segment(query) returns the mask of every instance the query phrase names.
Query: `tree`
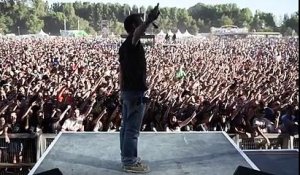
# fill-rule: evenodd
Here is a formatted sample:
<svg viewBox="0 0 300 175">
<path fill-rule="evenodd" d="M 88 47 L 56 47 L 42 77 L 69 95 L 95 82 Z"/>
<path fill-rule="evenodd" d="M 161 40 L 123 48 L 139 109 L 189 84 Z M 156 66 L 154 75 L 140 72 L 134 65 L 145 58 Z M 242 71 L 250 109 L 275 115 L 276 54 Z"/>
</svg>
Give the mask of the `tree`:
<svg viewBox="0 0 300 175">
<path fill-rule="evenodd" d="M 190 16 L 187 10 L 183 9 L 178 9 L 178 12 L 177 16 L 178 20 L 177 27 L 179 30 L 183 32 L 183 31 L 187 30 L 188 26 L 190 25 L 192 20 L 193 20 L 192 16 Z M 193 24 L 196 25 L 196 22 Z"/>
<path fill-rule="evenodd" d="M 51 6 L 51 10 L 55 12 L 63 12 L 63 4 L 61 3 L 53 3 Z"/>
<path fill-rule="evenodd" d="M 39 17 L 33 14 L 30 14 L 26 20 L 25 25 L 26 23 L 26 28 L 29 33 L 36 33 L 42 29 L 44 25 L 44 21 L 38 18 Z"/>
<path fill-rule="evenodd" d="M 98 3 L 94 5 L 91 8 L 91 14 L 88 20 L 90 24 L 93 28 L 95 31 L 99 31 L 101 26 L 102 14 L 101 16 L 103 9 L 103 5 L 102 3 Z"/>
<path fill-rule="evenodd" d="M 220 26 L 229 25 L 233 25 L 233 23 L 232 19 L 227 16 L 223 15 L 219 21 L 220 25 Z"/>
<path fill-rule="evenodd" d="M 8 28 L 6 24 L 6 17 L 4 16 L 0 16 L 0 33 L 2 33 L 2 34 L 7 32 L 8 30 Z"/>
<path fill-rule="evenodd" d="M 190 33 L 194 35 L 198 33 L 199 32 L 198 29 L 197 25 L 195 20 L 193 19 L 190 23 L 190 24 L 187 29 Z"/>
<path fill-rule="evenodd" d="M 241 9 L 239 16 L 238 15 L 236 25 L 239 27 L 249 27 L 251 22 L 252 22 L 253 18 L 253 16 L 251 10 L 248 8 L 245 8 Z"/>
<path fill-rule="evenodd" d="M 75 15 L 76 17 L 75 12 L 73 5 L 70 3 L 64 3 L 62 7 L 62 11 L 68 19 L 73 18 Z"/>
<path fill-rule="evenodd" d="M 124 21 L 125 20 L 125 16 L 126 17 L 130 14 L 131 8 L 128 4 L 124 4 L 123 7 L 123 20 L 120 21 Z"/>
<path fill-rule="evenodd" d="M 75 11 L 75 15 L 86 20 L 89 20 L 91 15 L 92 15 L 92 5 L 88 2 L 83 2 L 85 3 L 79 2 L 76 1 L 73 5 L 74 11 Z"/>
<path fill-rule="evenodd" d="M 111 28 L 113 33 L 117 35 L 125 34 L 126 32 L 123 26 L 123 23 L 121 23 L 115 20 L 115 21 L 112 22 L 110 28 Z"/>
<path fill-rule="evenodd" d="M 117 21 L 123 18 L 123 11 L 122 6 L 118 3 L 116 4 L 114 4 L 114 10 L 113 8 L 114 14 L 114 15 Z"/>
<path fill-rule="evenodd" d="M 139 9 L 136 5 L 133 5 L 131 10 L 131 14 L 136 13 L 138 13 Z"/>
<path fill-rule="evenodd" d="M 284 32 L 283 35 L 286 36 L 292 36 L 293 34 L 293 29 L 291 27 L 287 27 Z"/>
<path fill-rule="evenodd" d="M 19 26 L 20 33 L 27 33 L 27 30 L 25 22 L 26 22 L 26 17 L 30 14 L 29 12 L 29 8 L 24 2 L 20 1 L 15 2 L 13 1 L 9 1 L 9 3 L 7 3 L 6 10 L 5 12 L 7 17 L 9 17 L 10 21 L 7 21 L 9 25 L 7 25 L 10 34 L 11 33 L 18 33 L 18 28 Z"/>
<path fill-rule="evenodd" d="M 107 6 L 107 14 L 106 19 L 112 21 L 116 19 L 116 17 L 115 13 L 116 9 L 114 4 L 108 3 Z"/>
<path fill-rule="evenodd" d="M 178 9 L 174 7 L 166 10 L 169 12 L 170 18 L 169 16 L 170 20 L 174 21 L 174 23 L 177 23 L 178 21 L 178 15 L 177 17 L 178 13 L 178 10 L 180 9 Z M 188 11 L 185 10 L 186 15 L 189 15 Z"/>
<path fill-rule="evenodd" d="M 254 16 L 252 21 L 250 25 L 251 30 L 253 30 L 258 31 L 262 29 L 263 24 L 263 20 L 261 20 L 258 13 L 257 12 Z"/>
<path fill-rule="evenodd" d="M 265 26 L 270 28 L 274 29 L 276 26 L 274 18 L 274 15 L 271 13 L 266 13 L 260 12 L 259 14 L 259 18 L 264 21 Z"/>
<path fill-rule="evenodd" d="M 33 2 L 33 11 L 36 16 L 41 17 L 45 16 L 48 10 L 46 4 L 43 0 L 32 0 Z"/>
<path fill-rule="evenodd" d="M 196 23 L 198 30 L 197 28 L 198 32 L 209 32 L 209 27 L 207 30 L 205 23 L 203 22 L 205 21 L 199 18 Z"/>
<path fill-rule="evenodd" d="M 51 33 L 53 35 L 59 35 L 61 30 L 64 28 L 64 19 L 66 18 L 64 14 L 61 12 L 52 12 L 43 18 L 44 22 L 44 31 L 47 33 Z"/>
<path fill-rule="evenodd" d="M 36 32 L 44 26 L 44 31 L 54 34 L 59 34 L 59 30 L 63 28 L 65 18 L 67 21 L 68 28 L 77 29 L 79 19 L 80 28 L 92 32 L 101 30 L 101 20 L 109 20 L 111 29 L 114 33 L 118 34 L 123 31 L 123 23 L 125 19 L 130 13 L 145 12 L 148 14 L 153 7 L 151 6 L 138 8 L 135 4 L 132 8 L 127 4 L 97 3 L 82 2 L 68 3 L 53 3 L 50 8 L 45 0 L 27 0 L 23 1 L 5 0 L 0 3 L 0 24 L 1 32 L 10 33 L 17 33 L 19 28 L 21 33 L 29 33 Z M 203 32 L 209 32 L 211 27 L 216 27 L 224 25 L 236 25 L 239 27 L 247 27 L 251 30 L 262 31 L 279 31 L 283 33 L 290 33 L 290 28 L 299 34 L 298 19 L 298 13 L 289 16 L 285 14 L 281 24 L 276 23 L 273 13 L 268 13 L 257 11 L 253 14 L 249 8 L 238 8 L 236 4 L 232 3 L 228 4 L 210 5 L 199 3 L 187 9 L 177 8 L 173 7 L 171 8 L 165 7 L 160 9 L 161 14 L 157 21 L 161 29 L 153 31 L 158 32 L 162 29 L 165 31 L 171 30 L 174 32 L 178 29 L 183 32 L 187 29 L 190 33 Z"/>
<path fill-rule="evenodd" d="M 283 18 L 280 14 L 278 17 L 274 18 L 275 24 L 277 28 L 281 26 L 282 24 L 283 26 Z"/>
<path fill-rule="evenodd" d="M 141 5 L 140 10 L 141 13 L 145 13 L 146 11 L 146 9 L 143 5 L 142 7 Z"/>
<path fill-rule="evenodd" d="M 283 22 L 285 27 L 290 27 L 293 31 L 294 29 L 296 33 L 299 34 L 299 19 L 298 12 L 295 12 L 295 13 L 291 15 L 291 17 L 287 19 Z"/>
</svg>

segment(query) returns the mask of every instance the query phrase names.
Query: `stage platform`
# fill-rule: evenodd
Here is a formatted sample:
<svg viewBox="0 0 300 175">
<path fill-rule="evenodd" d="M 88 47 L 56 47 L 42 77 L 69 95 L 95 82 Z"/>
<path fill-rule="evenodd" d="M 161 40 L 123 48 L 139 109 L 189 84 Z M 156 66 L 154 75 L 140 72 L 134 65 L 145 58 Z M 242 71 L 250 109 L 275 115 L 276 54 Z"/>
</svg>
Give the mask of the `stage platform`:
<svg viewBox="0 0 300 175">
<path fill-rule="evenodd" d="M 243 166 L 258 170 L 256 166 L 233 142 L 225 132 L 192 132 L 170 133 L 163 132 L 153 133 L 142 132 L 140 136 L 139 143 L 139 157 L 150 166 L 151 172 L 146 173 L 150 175 L 232 175 L 238 166 Z M 127 174 L 121 170 L 119 143 L 119 133 L 59 133 L 58 135 L 43 155 L 38 161 L 28 175 L 31 175 L 47 171 L 52 169 L 57 168 L 61 171 L 63 175 L 116 175 Z"/>
</svg>

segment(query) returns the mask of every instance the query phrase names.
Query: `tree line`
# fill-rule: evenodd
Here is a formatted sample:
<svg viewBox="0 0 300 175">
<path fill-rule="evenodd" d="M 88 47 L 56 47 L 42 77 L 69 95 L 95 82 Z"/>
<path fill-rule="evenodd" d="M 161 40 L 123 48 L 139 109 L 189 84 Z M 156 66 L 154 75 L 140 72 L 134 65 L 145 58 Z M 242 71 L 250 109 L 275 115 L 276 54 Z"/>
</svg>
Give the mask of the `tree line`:
<svg viewBox="0 0 300 175">
<path fill-rule="evenodd" d="M 94 3 L 85 2 L 65 3 L 56 3 L 50 4 L 42 0 L 25 0 L 21 1 L 13 0 L 5 0 L 0 2 L 0 33 L 12 33 L 21 34 L 36 33 L 42 29 L 47 33 L 57 36 L 66 24 L 67 29 L 79 29 L 84 30 L 88 33 L 93 34 L 100 33 L 105 26 L 103 21 L 108 21 L 107 27 L 113 32 L 118 35 L 124 33 L 123 24 L 124 19 L 131 13 L 147 13 L 153 8 L 152 6 L 144 7 L 145 6 L 137 7 L 136 5 L 130 6 L 128 4 Z M 246 27 L 251 31 L 280 32 L 285 35 L 290 35 L 294 32 L 298 34 L 299 30 L 298 24 L 299 22 L 297 11 L 291 15 L 285 15 L 282 19 L 276 20 L 274 14 L 263 12 L 258 10 L 253 13 L 249 8 L 239 8 L 236 4 L 232 3 L 228 4 L 210 5 L 199 3 L 187 9 L 183 8 L 167 7 L 161 8 L 161 14 L 157 22 L 159 25 L 159 29 L 150 28 L 148 32 L 158 33 L 160 29 L 166 31 L 170 30 L 174 32 L 179 29 L 182 33 L 186 30 L 193 34 L 210 32 L 210 27 L 219 27 L 225 25 L 235 25 L 239 27 Z"/>
</svg>

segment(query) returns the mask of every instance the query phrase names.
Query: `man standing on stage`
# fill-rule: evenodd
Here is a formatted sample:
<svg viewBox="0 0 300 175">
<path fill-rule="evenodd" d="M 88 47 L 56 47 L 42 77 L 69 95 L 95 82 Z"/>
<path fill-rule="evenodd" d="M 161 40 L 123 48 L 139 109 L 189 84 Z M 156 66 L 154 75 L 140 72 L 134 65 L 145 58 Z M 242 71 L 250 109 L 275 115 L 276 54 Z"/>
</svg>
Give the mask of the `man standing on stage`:
<svg viewBox="0 0 300 175">
<path fill-rule="evenodd" d="M 140 14 L 132 14 L 127 17 L 124 22 L 124 27 L 128 34 L 126 39 L 119 50 L 120 73 L 119 76 L 121 95 L 122 113 L 122 120 L 120 134 L 120 143 L 122 167 L 125 172 L 144 173 L 151 171 L 146 164 L 141 163 L 141 159 L 138 157 L 137 148 L 139 134 L 143 118 L 145 108 L 144 101 L 144 92 L 148 89 L 146 83 L 146 65 L 145 52 L 140 40 L 141 36 L 143 35 L 150 24 L 157 19 L 160 13 L 158 8 L 159 4 L 149 13 L 145 22 L 142 21 Z"/>
</svg>

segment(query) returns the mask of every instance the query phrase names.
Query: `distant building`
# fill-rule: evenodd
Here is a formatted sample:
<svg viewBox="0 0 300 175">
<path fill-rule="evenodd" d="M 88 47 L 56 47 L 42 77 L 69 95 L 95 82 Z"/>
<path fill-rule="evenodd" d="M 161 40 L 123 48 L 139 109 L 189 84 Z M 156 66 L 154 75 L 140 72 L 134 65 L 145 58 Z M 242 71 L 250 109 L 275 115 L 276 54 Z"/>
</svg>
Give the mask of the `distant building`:
<svg viewBox="0 0 300 175">
<path fill-rule="evenodd" d="M 61 36 L 66 37 L 84 37 L 89 35 L 83 30 L 60 30 L 60 32 Z"/>
<path fill-rule="evenodd" d="M 219 36 L 230 35 L 247 35 L 249 32 L 247 28 L 246 27 L 240 28 L 236 26 L 232 25 L 225 25 L 227 26 L 223 26 L 219 28 L 213 27 L 211 27 L 210 32 L 211 30 L 211 34 Z"/>
</svg>

